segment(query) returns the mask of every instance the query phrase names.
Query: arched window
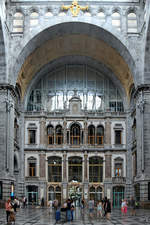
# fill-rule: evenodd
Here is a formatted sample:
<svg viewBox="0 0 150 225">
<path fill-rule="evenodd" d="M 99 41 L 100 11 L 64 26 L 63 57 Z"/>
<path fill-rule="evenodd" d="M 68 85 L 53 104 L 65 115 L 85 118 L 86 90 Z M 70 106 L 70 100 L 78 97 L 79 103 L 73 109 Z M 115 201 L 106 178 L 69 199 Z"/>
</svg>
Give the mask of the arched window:
<svg viewBox="0 0 150 225">
<path fill-rule="evenodd" d="M 48 201 L 50 201 L 50 200 L 54 201 L 55 197 L 54 188 L 53 186 L 49 186 L 48 191 Z"/>
<path fill-rule="evenodd" d="M 49 11 L 47 11 L 45 14 L 45 18 L 47 21 L 54 15 Z"/>
<path fill-rule="evenodd" d="M 56 128 L 56 144 L 61 145 L 63 142 L 63 133 L 62 126 L 61 125 L 57 125 Z"/>
<path fill-rule="evenodd" d="M 134 120 L 132 128 L 132 136 L 133 134 L 132 139 L 134 143 L 136 140 L 136 119 L 134 117 Z"/>
<path fill-rule="evenodd" d="M 30 15 L 30 26 L 31 28 L 37 26 L 39 23 L 39 14 L 36 12 L 32 12 Z"/>
<path fill-rule="evenodd" d="M 119 13 L 118 12 L 114 12 L 112 15 L 112 26 L 113 26 L 119 31 L 120 31 L 121 25 L 121 18 Z"/>
<path fill-rule="evenodd" d="M 102 197 L 103 194 L 102 187 L 98 186 L 96 190 L 96 202 L 97 202 L 101 200 L 102 200 L 103 195 Z"/>
<path fill-rule="evenodd" d="M 71 157 L 68 159 L 68 163 L 69 169 L 68 167 L 69 177 L 69 182 L 82 182 L 82 158 L 80 157 Z"/>
<path fill-rule="evenodd" d="M 27 109 L 29 111 L 33 110 L 34 111 L 40 111 L 42 107 L 41 102 L 42 101 L 41 96 L 41 90 L 32 90 L 30 97 L 30 100 L 28 104 Z"/>
<path fill-rule="evenodd" d="M 59 157 L 49 157 L 48 160 L 48 182 L 61 182 L 62 178 L 62 159 Z"/>
<path fill-rule="evenodd" d="M 105 15 L 103 11 L 100 11 L 97 15 L 99 18 L 101 23 L 105 23 L 105 19 L 106 21 L 105 16 Z"/>
<path fill-rule="evenodd" d="M 14 171 L 17 172 L 18 172 L 18 161 L 16 155 L 14 157 Z"/>
<path fill-rule="evenodd" d="M 61 203 L 61 187 L 60 186 L 56 186 L 55 193 L 55 198 L 59 201 L 57 202 Z"/>
<path fill-rule="evenodd" d="M 127 21 L 128 21 L 127 25 L 128 29 L 128 32 L 135 33 L 137 32 L 137 17 L 135 13 L 134 12 L 130 12 L 127 16 Z"/>
<path fill-rule="evenodd" d="M 16 142 L 18 139 L 18 131 L 19 125 L 18 127 L 17 119 L 15 117 L 14 124 L 14 138 Z"/>
<path fill-rule="evenodd" d="M 100 124 L 97 128 L 96 138 L 97 144 L 98 145 L 103 145 L 104 143 L 104 127 L 101 125 Z"/>
<path fill-rule="evenodd" d="M 16 33 L 22 33 L 23 32 L 23 28 L 24 24 L 23 25 L 24 19 L 24 17 L 22 13 L 20 12 L 16 12 L 13 17 L 13 32 Z"/>
<path fill-rule="evenodd" d="M 31 157 L 29 158 L 28 159 L 28 170 L 29 168 L 28 173 L 29 177 L 33 177 L 37 176 L 36 173 L 36 168 L 37 162 L 36 158 L 32 157 Z"/>
<path fill-rule="evenodd" d="M 81 114 L 85 112 L 91 112 L 95 113 L 100 111 L 104 112 L 107 111 L 124 112 L 123 101 L 120 90 L 117 87 L 110 79 L 99 71 L 92 67 L 84 64 L 80 65 L 76 64 L 76 65 L 65 64 L 54 69 L 48 72 L 47 75 L 43 76 L 32 86 L 32 90 L 30 91 L 27 103 L 27 111 L 38 111 L 42 109 L 46 112 L 55 112 L 63 114 L 66 110 L 70 110 L 70 101 L 73 96 L 80 98 L 81 102 Z M 87 75 L 85 75 L 85 70 L 86 72 Z M 40 94 L 36 94 L 40 92 Z"/>
<path fill-rule="evenodd" d="M 64 12 L 60 12 L 59 15 L 60 16 L 64 17 L 65 15 L 66 17 L 66 13 Z"/>
<path fill-rule="evenodd" d="M 103 158 L 94 156 L 95 157 L 90 157 L 89 160 L 89 182 L 93 182 L 91 183 L 95 182 L 95 183 L 99 182 L 103 182 Z"/>
<path fill-rule="evenodd" d="M 84 15 L 85 16 L 91 17 L 91 13 L 87 12 L 85 12 Z"/>
<path fill-rule="evenodd" d="M 73 123 L 70 129 L 70 144 L 73 145 L 79 145 L 80 143 L 80 138 L 81 140 L 80 135 L 80 128 L 79 124 L 74 123 L 74 125 Z"/>
<path fill-rule="evenodd" d="M 48 125 L 47 130 L 48 139 L 48 143 L 49 145 L 53 145 L 54 143 L 54 129 L 52 125 Z"/>
<path fill-rule="evenodd" d="M 89 194 L 90 200 L 94 200 L 95 203 L 96 196 L 96 192 L 95 187 L 91 186 L 89 189 Z"/>
<path fill-rule="evenodd" d="M 95 144 L 95 129 L 94 125 L 90 125 L 88 128 L 88 144 L 93 145 Z"/>
</svg>

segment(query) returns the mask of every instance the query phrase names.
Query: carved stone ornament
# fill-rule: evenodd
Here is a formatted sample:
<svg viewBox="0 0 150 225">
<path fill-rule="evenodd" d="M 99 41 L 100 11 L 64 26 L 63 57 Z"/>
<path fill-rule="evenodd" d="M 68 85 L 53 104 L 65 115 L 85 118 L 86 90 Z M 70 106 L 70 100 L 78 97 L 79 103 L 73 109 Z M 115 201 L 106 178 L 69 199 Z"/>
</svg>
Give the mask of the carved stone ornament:
<svg viewBox="0 0 150 225">
<path fill-rule="evenodd" d="M 64 6 L 63 4 L 62 9 L 62 10 L 66 10 L 70 9 L 71 12 L 74 17 L 76 17 L 79 13 L 81 9 L 83 11 L 88 10 L 88 6 L 81 6 L 77 4 L 79 3 L 75 0 L 71 3 L 73 4 L 69 6 Z"/>
</svg>

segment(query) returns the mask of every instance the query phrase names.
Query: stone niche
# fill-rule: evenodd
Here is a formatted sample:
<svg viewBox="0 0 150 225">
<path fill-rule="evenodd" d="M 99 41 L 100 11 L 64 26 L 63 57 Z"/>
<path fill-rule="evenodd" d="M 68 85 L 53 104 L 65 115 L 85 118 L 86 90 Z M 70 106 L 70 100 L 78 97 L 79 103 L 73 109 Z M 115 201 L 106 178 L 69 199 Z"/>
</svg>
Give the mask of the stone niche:
<svg viewBox="0 0 150 225">
<path fill-rule="evenodd" d="M 77 96 L 73 96 L 69 101 L 69 114 L 72 115 L 81 115 L 82 114 L 81 105 L 81 99 Z"/>
</svg>

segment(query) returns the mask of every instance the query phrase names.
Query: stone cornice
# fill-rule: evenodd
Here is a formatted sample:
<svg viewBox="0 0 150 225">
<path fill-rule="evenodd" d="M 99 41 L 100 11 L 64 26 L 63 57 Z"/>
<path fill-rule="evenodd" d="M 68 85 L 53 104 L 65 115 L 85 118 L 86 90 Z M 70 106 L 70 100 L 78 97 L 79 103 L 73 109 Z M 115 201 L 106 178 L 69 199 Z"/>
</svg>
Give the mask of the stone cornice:
<svg viewBox="0 0 150 225">
<path fill-rule="evenodd" d="M 0 91 L 3 90 L 9 90 L 14 97 L 16 98 L 17 96 L 14 86 L 9 84 L 0 84 Z"/>
<path fill-rule="evenodd" d="M 134 97 L 135 97 L 142 91 L 146 91 L 144 92 L 149 91 L 150 93 L 150 84 L 140 84 L 142 85 L 138 85 L 136 89 L 135 88 Z"/>
</svg>

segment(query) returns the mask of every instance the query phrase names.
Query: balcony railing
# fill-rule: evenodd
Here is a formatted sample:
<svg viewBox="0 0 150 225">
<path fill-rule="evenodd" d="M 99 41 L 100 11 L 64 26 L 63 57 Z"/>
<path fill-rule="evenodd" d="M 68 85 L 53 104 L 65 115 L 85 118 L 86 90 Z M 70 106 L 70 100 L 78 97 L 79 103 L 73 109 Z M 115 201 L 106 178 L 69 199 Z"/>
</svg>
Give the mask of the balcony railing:
<svg viewBox="0 0 150 225">
<path fill-rule="evenodd" d="M 124 184 L 126 182 L 126 178 L 125 177 L 121 177 L 117 176 L 119 177 L 112 177 L 112 183 L 115 184 Z"/>
</svg>

